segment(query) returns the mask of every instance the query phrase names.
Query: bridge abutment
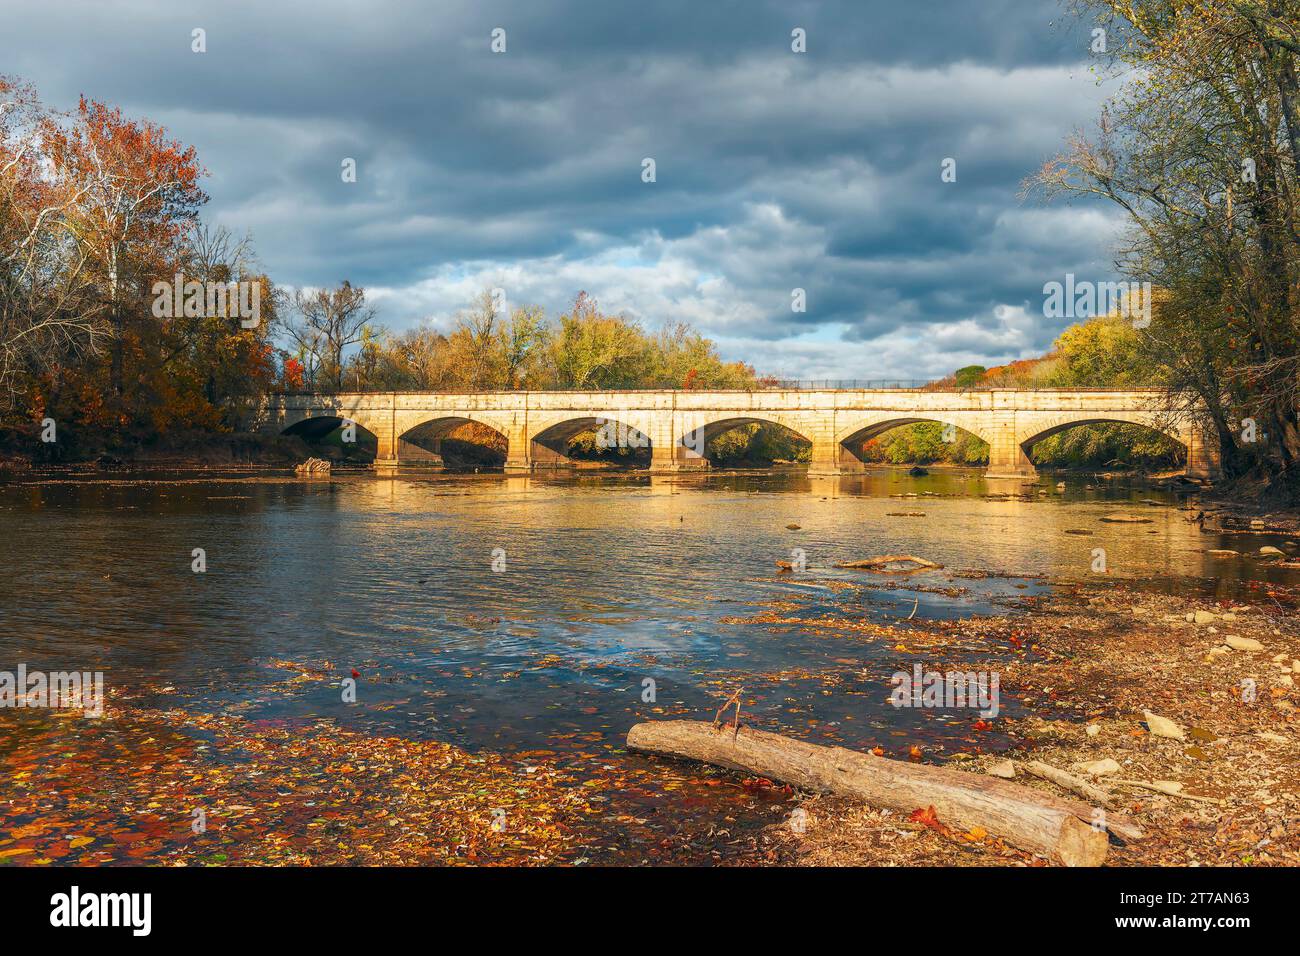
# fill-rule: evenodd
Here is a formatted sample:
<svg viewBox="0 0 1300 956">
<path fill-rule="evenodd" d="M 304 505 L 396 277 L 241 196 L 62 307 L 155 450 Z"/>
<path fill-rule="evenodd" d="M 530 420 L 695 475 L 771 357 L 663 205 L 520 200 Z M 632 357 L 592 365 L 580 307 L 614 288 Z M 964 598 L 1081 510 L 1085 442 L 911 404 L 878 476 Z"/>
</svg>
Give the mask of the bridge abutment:
<svg viewBox="0 0 1300 956">
<path fill-rule="evenodd" d="M 1221 477 L 1221 463 L 1219 451 L 1215 443 L 1207 440 L 1199 428 L 1191 428 L 1184 434 L 1183 441 L 1187 449 L 1187 460 L 1185 474 L 1190 478 L 1202 480 L 1213 480 Z"/>
</svg>

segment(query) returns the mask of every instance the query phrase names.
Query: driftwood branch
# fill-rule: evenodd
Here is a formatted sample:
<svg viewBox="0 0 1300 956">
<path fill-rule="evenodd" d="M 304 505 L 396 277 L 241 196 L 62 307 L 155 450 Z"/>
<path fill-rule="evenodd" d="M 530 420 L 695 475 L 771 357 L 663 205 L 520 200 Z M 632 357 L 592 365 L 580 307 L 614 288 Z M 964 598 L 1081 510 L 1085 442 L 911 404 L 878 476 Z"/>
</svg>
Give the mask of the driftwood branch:
<svg viewBox="0 0 1300 956">
<path fill-rule="evenodd" d="M 1142 789 L 1185 800 L 1222 805 L 1222 801 L 1215 798 L 1183 793 L 1180 784 L 1175 784 L 1168 781 L 1156 781 L 1148 782 L 1125 779 L 1115 779 L 1111 782 L 1118 786 Z"/>
<path fill-rule="evenodd" d="M 1020 768 L 1027 773 L 1053 783 L 1064 789 L 1075 793 L 1096 804 L 1109 809 L 1113 804 L 1113 798 L 1110 793 L 1073 775 L 1044 763 L 1037 761 L 1028 761 L 1020 764 Z"/>
<path fill-rule="evenodd" d="M 903 554 L 887 554 L 854 561 L 837 563 L 835 567 L 845 569 L 857 569 L 874 571 L 882 573 L 910 573 L 922 570 L 941 569 L 943 565 L 913 555 Z M 890 564 L 906 564 L 911 563 L 914 567 L 900 568 L 889 568 Z"/>
</svg>

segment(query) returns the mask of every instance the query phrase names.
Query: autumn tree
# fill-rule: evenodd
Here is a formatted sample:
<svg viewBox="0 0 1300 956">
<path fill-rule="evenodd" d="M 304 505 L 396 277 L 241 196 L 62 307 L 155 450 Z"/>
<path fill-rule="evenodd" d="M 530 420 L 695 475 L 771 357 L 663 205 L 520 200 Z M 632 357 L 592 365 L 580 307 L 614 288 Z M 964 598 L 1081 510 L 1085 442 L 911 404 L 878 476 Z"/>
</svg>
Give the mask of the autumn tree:
<svg viewBox="0 0 1300 956">
<path fill-rule="evenodd" d="M 721 361 L 715 344 L 686 322 L 666 322 L 649 341 L 646 351 L 646 385 L 653 387 L 695 389 L 741 389 L 754 386 L 755 377 L 753 369 L 741 362 L 728 363 Z"/>
<path fill-rule="evenodd" d="M 503 368 L 502 339 L 506 318 L 504 304 L 491 289 L 484 289 L 474 300 L 470 307 L 457 314 L 454 327 L 447 340 L 447 346 L 452 357 L 457 387 L 472 390 L 487 390 L 500 387 L 505 372 Z"/>
<path fill-rule="evenodd" d="M 498 336 L 499 363 L 501 375 L 498 387 L 510 389 L 537 388 L 544 384 L 545 371 L 543 367 L 544 351 L 550 337 L 544 311 L 537 305 L 519 307 L 513 310 L 508 321 L 502 324 Z"/>
<path fill-rule="evenodd" d="M 635 387 L 639 374 L 645 367 L 641 360 L 645 358 L 646 342 L 640 327 L 622 317 L 605 315 L 599 311 L 596 301 L 584 291 L 578 294 L 570 311 L 560 317 L 558 329 L 551 338 L 549 360 L 554 375 L 555 387 L 563 389 L 599 389 Z"/>
<path fill-rule="evenodd" d="M 451 387 L 456 377 L 447 337 L 431 327 L 426 326 L 407 330 L 399 335 L 386 337 L 382 351 L 379 371 L 375 374 L 380 388 L 441 391 Z"/>
<path fill-rule="evenodd" d="M 209 286 L 239 285 L 240 291 L 229 299 L 226 308 L 174 315 L 158 320 L 161 349 L 158 366 L 172 384 L 172 398 L 157 414 L 161 430 L 176 423 L 188 427 L 235 428 L 272 384 L 275 371 L 272 338 L 281 322 L 286 297 L 258 264 L 249 238 L 236 239 L 229 230 L 196 224 L 185 235 L 180 252 L 180 270 L 185 279 Z M 240 313 L 245 305 L 254 305 L 254 319 Z"/>
<path fill-rule="evenodd" d="M 153 281 L 173 270 L 183 238 L 207 198 L 197 183 L 204 173 L 193 149 L 169 138 L 163 128 L 147 121 L 127 119 L 120 110 L 83 97 L 69 123 L 44 122 L 44 149 L 55 181 L 65 194 L 77 197 L 63 215 L 94 277 L 112 330 L 109 385 L 117 396 L 124 395 L 126 355 L 132 349 L 140 366 L 153 361 L 142 345 L 154 332 L 146 304 Z"/>
<path fill-rule="evenodd" d="M 1296 388 L 1300 361 L 1300 98 L 1296 80 L 1300 54 L 1300 0 L 1082 0 L 1080 7 L 1099 17 L 1127 83 L 1105 109 L 1095 134 L 1074 136 L 1066 152 L 1045 166 L 1035 181 L 1050 193 L 1100 196 L 1124 211 L 1132 230 L 1116 257 L 1122 272 L 1165 290 L 1168 295 L 1145 334 L 1151 356 L 1170 372 L 1169 385 L 1194 392 L 1208 412 L 1207 429 L 1218 437 L 1225 469 L 1233 473 L 1261 470 L 1300 495 L 1300 432 Z M 1253 418 L 1268 442 L 1250 442 L 1240 422 Z"/>
</svg>

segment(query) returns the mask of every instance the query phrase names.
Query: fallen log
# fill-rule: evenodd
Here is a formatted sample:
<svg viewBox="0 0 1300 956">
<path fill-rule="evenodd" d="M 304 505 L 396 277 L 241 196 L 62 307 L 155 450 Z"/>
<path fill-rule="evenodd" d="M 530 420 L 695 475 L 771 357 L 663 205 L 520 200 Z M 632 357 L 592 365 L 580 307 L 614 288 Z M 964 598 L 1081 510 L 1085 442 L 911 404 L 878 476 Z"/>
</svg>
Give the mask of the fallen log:
<svg viewBox="0 0 1300 956">
<path fill-rule="evenodd" d="M 886 573 L 908 573 L 925 569 L 941 569 L 943 565 L 913 555 L 903 554 L 887 554 L 861 560 L 837 563 L 835 567 L 845 569 L 855 569 L 870 570 Z M 889 564 L 913 563 L 914 567 L 908 568 L 890 569 Z"/>
<path fill-rule="evenodd" d="M 836 793 L 904 812 L 933 806 L 941 822 L 968 830 L 979 827 L 1020 848 L 1069 866 L 1101 865 L 1108 847 L 1107 833 L 1090 825 L 1096 818 L 1116 836 L 1136 840 L 1145 834 L 1135 823 L 1117 814 L 1097 815 L 1094 807 L 1082 802 L 1060 798 L 998 778 L 940 767 L 906 763 L 842 748 L 815 745 L 773 733 L 742 727 L 735 733 L 730 726 L 716 730 L 707 722 L 677 720 L 639 723 L 630 729 L 626 743 L 630 750 L 696 760 L 781 781 L 810 791 Z"/>
</svg>

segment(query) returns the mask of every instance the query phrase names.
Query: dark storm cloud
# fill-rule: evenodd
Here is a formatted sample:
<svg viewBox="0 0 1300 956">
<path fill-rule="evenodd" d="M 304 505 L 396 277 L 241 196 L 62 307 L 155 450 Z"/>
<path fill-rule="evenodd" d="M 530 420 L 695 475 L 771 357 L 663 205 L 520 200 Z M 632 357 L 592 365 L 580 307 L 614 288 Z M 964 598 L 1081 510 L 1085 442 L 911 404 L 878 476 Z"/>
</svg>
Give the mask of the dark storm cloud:
<svg viewBox="0 0 1300 956">
<path fill-rule="evenodd" d="M 1113 221 L 1095 210 L 1041 209 L 1020 202 L 1020 184 L 1077 126 L 1089 124 L 1103 95 L 1087 72 L 1087 29 L 1044 0 L 955 0 L 943 3 L 406 3 L 338 3 L 59 3 L 6 11 L 0 61 L 64 109 L 82 92 L 160 122 L 197 148 L 209 171 L 210 217 L 238 231 L 251 230 L 265 266 L 283 283 L 303 286 L 349 278 L 372 289 L 389 326 L 452 315 L 484 282 L 506 286 L 512 301 L 538 301 L 555 311 L 580 287 L 647 323 L 686 317 L 720 340 L 729 354 L 768 368 L 799 354 L 809 375 L 931 374 L 953 365 L 943 346 L 995 362 L 1041 348 L 1060 330 L 1038 319 L 1043 283 L 1069 272 L 1104 279 Z M 496 56 L 487 48 L 493 27 L 506 28 L 508 51 Z M 808 54 L 790 52 L 790 30 L 807 30 Z M 342 158 L 357 159 L 358 183 L 340 182 Z M 206 29 L 208 53 L 190 52 L 190 30 Z M 807 289 L 809 312 L 791 313 L 790 293 Z M 958 160 L 957 183 L 939 181 L 945 157 Z M 644 156 L 657 161 L 657 183 L 639 179 Z"/>
</svg>

